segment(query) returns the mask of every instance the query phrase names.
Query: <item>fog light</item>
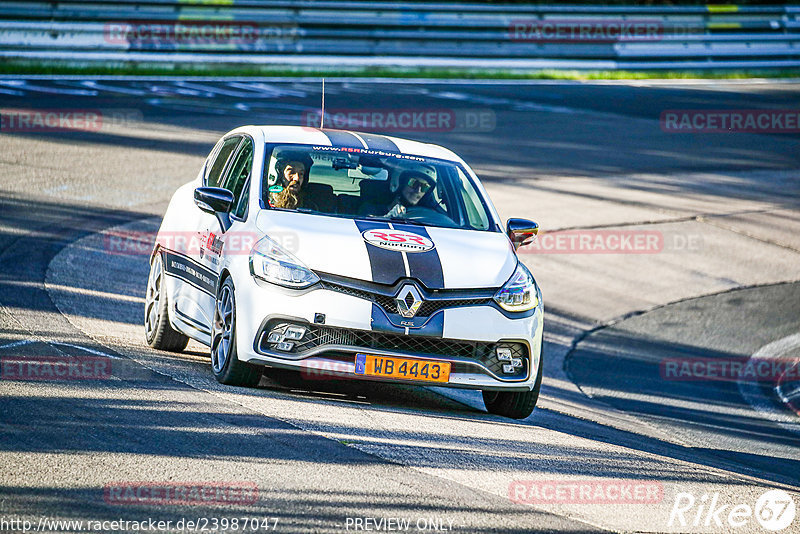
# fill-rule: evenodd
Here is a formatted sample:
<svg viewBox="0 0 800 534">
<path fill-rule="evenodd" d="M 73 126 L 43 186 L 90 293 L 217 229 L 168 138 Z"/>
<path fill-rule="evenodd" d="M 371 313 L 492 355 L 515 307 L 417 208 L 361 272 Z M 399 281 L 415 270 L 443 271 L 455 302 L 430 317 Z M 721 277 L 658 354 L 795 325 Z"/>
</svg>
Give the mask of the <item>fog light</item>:
<svg viewBox="0 0 800 534">
<path fill-rule="evenodd" d="M 282 341 L 275 346 L 276 349 L 282 351 L 289 351 L 293 348 L 294 344 L 294 343 L 286 341 Z"/>
<path fill-rule="evenodd" d="M 301 340 L 305 336 L 306 330 L 305 328 L 296 326 L 291 326 L 286 329 L 284 335 L 284 339 L 295 340 Z"/>
<path fill-rule="evenodd" d="M 519 358 L 513 358 L 511 361 L 511 365 L 514 367 L 522 367 L 522 360 Z"/>
<path fill-rule="evenodd" d="M 274 331 L 269 334 L 267 341 L 269 343 L 278 343 L 284 340 L 283 335 L 278 332 Z"/>
<path fill-rule="evenodd" d="M 513 365 L 505 364 L 502 367 L 504 373 L 509 374 L 511 374 L 515 373 L 515 368 Z"/>
<path fill-rule="evenodd" d="M 512 354 L 510 348 L 496 348 L 496 352 L 498 360 L 505 361 L 512 361 Z"/>
</svg>

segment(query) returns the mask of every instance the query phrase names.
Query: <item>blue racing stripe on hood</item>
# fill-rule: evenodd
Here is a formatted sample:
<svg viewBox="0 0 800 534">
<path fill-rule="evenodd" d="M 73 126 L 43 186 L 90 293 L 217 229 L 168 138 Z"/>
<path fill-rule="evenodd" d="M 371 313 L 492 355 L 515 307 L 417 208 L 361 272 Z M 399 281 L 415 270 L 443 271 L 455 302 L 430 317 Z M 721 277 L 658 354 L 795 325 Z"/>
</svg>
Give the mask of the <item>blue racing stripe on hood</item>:
<svg viewBox="0 0 800 534">
<path fill-rule="evenodd" d="M 403 260 L 402 253 L 377 247 L 364 241 L 364 244 L 367 250 L 372 274 L 372 281 L 376 283 L 391 285 L 395 284 L 399 279 L 406 276 L 405 265 Z M 384 222 L 374 221 L 354 220 L 355 223 L 360 233 L 370 230 L 390 230 L 389 224 Z"/>
<path fill-rule="evenodd" d="M 442 264 L 435 246 L 433 249 L 423 252 L 413 252 L 406 253 L 409 269 L 410 277 L 418 280 L 429 289 L 444 289 L 444 281 Z M 403 231 L 417 234 L 432 240 L 425 228 L 421 226 L 407 225 L 396 223 L 392 223 L 393 228 Z"/>
</svg>

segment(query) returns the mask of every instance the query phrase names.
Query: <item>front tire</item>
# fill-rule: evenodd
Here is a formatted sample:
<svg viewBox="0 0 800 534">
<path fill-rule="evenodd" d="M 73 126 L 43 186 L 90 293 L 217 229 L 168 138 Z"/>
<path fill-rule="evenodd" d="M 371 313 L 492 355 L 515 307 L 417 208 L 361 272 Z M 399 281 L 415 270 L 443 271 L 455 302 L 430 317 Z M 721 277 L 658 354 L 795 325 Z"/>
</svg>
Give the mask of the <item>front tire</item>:
<svg viewBox="0 0 800 534">
<path fill-rule="evenodd" d="M 261 376 L 261 368 L 238 360 L 236 345 L 236 308 L 234 286 L 229 276 L 224 281 L 220 288 L 216 299 L 212 332 L 211 355 L 213 373 L 218 382 L 227 385 L 253 387 L 259 383 Z"/>
<path fill-rule="evenodd" d="M 161 350 L 176 352 L 181 352 L 187 346 L 189 338 L 171 327 L 168 315 L 168 297 L 164 282 L 165 277 L 162 256 L 160 252 L 153 257 L 148 279 L 145 302 L 144 319 L 146 341 L 151 347 Z"/>
<path fill-rule="evenodd" d="M 542 381 L 543 357 L 543 352 L 540 352 L 539 364 L 534 388 L 530 391 L 522 392 L 482 391 L 484 403 L 489 413 L 513 419 L 525 419 L 532 413 L 537 403 Z"/>
</svg>

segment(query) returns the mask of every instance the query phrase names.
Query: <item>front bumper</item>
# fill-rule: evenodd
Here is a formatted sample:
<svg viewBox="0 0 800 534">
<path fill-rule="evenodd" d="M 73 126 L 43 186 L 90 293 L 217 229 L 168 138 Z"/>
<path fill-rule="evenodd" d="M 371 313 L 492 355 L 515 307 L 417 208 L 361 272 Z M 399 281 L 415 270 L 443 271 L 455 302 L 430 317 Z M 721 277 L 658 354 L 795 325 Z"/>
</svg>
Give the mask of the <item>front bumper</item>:
<svg viewBox="0 0 800 534">
<path fill-rule="evenodd" d="M 337 379 L 342 378 L 485 390 L 527 391 L 533 389 L 540 366 L 542 339 L 542 305 L 526 317 L 510 318 L 492 306 L 485 305 L 440 309 L 434 314 L 443 314 L 444 329 L 441 337 L 420 336 L 410 328 L 407 334 L 374 330 L 373 303 L 362 298 L 322 288 L 300 291 L 285 289 L 258 281 L 249 276 L 237 284 L 237 346 L 239 359 L 254 364 L 299 371 L 309 379 Z M 451 372 L 448 383 L 439 383 L 367 376 L 355 374 L 355 360 L 358 353 L 380 356 L 392 356 L 451 363 Z M 266 342 L 268 335 L 276 325 L 302 325 L 307 331 L 306 337 L 290 351 L 275 349 L 275 345 Z M 502 373 L 502 363 L 496 356 L 497 347 L 510 348 L 525 364 L 513 374 Z M 314 323 L 322 314 L 325 318 L 324 324 Z"/>
</svg>

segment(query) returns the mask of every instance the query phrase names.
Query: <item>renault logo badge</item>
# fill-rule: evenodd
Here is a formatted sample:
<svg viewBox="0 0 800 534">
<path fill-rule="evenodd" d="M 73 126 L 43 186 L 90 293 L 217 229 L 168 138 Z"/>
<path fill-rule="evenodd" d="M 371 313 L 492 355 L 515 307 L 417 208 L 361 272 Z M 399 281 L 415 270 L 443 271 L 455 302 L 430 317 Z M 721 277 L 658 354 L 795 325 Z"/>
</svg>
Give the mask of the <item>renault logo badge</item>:
<svg viewBox="0 0 800 534">
<path fill-rule="evenodd" d="M 406 284 L 401 288 L 396 297 L 395 300 L 400 315 L 405 318 L 410 318 L 414 317 L 423 302 L 420 293 L 414 285 L 410 284 Z"/>
</svg>

